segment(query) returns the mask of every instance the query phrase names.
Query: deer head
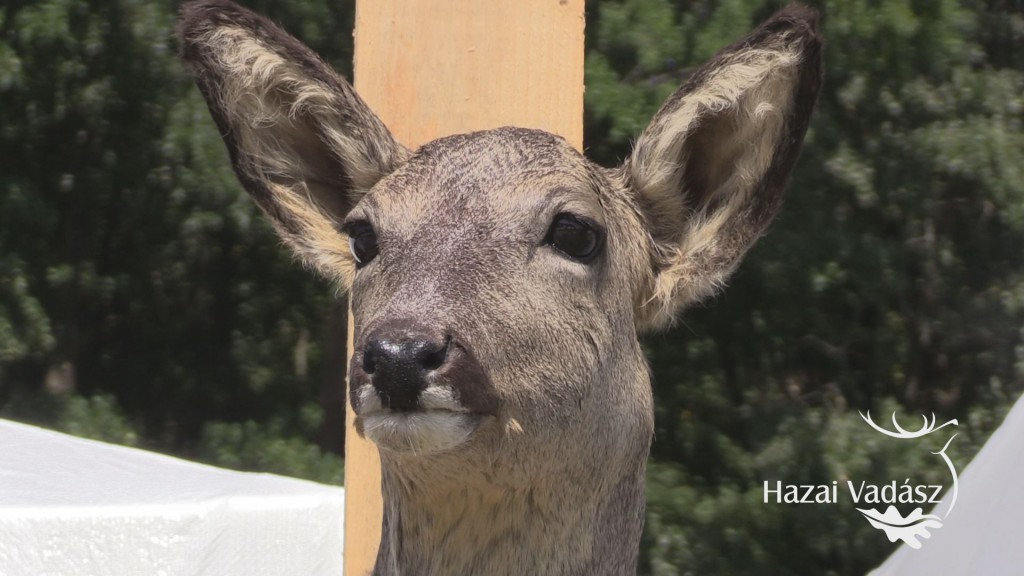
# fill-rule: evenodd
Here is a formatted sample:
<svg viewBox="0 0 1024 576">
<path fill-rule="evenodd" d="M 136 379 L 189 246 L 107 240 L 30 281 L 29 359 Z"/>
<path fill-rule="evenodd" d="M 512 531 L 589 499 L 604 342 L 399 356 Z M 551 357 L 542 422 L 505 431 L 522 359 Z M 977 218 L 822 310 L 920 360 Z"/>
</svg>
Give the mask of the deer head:
<svg viewBox="0 0 1024 576">
<path fill-rule="evenodd" d="M 186 5 L 179 30 L 182 57 L 190 65 L 225 141 L 238 178 L 297 256 L 314 270 L 349 290 L 356 329 L 349 387 L 359 432 L 380 446 L 385 498 L 384 534 L 377 569 L 379 573 L 620 573 L 634 570 L 643 518 L 643 477 L 653 429 L 652 391 L 637 332 L 666 326 L 680 310 L 718 290 L 777 212 L 788 176 L 795 162 L 821 82 L 821 45 L 813 11 L 795 6 L 782 11 L 691 75 L 655 116 L 623 166 L 607 168 L 595 166 L 558 136 L 535 130 L 506 128 L 440 138 L 412 152 L 403 147 L 350 87 L 315 54 L 268 21 L 224 0 Z"/>
</svg>

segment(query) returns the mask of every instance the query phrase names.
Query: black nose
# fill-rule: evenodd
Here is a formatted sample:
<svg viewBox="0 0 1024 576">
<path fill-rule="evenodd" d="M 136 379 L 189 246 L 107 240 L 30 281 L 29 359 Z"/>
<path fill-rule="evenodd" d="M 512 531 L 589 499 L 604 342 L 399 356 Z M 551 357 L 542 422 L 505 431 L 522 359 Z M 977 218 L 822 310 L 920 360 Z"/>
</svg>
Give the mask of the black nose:
<svg viewBox="0 0 1024 576">
<path fill-rule="evenodd" d="M 419 394 L 428 386 L 428 377 L 446 363 L 451 338 L 429 335 L 418 330 L 386 328 L 370 335 L 364 348 L 362 363 L 362 370 L 371 377 L 371 381 L 384 406 L 394 410 L 410 411 L 418 409 Z"/>
</svg>

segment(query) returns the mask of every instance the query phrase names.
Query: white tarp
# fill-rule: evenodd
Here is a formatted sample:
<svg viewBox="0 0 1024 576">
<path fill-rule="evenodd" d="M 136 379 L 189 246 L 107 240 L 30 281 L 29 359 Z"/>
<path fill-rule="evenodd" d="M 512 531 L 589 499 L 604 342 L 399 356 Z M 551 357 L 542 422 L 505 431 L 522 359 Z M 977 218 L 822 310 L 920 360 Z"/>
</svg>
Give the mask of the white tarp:
<svg viewBox="0 0 1024 576">
<path fill-rule="evenodd" d="M 0 420 L 0 576 L 286 576 L 337 576 L 342 573 L 343 489 L 279 476 L 229 471 L 134 449 L 81 439 L 26 425 Z"/>
<path fill-rule="evenodd" d="M 1014 406 L 1003 422 L 977 455 L 960 475 L 958 496 L 952 513 L 945 519 L 942 527 L 931 532 L 931 536 L 918 551 L 903 544 L 870 576 L 995 576 L 1024 575 L 1024 539 L 1022 535 L 1024 520 L 1024 450 L 1024 399 L 1020 399 Z M 951 495 L 947 494 L 931 513 L 943 518 L 949 508 Z"/>
</svg>

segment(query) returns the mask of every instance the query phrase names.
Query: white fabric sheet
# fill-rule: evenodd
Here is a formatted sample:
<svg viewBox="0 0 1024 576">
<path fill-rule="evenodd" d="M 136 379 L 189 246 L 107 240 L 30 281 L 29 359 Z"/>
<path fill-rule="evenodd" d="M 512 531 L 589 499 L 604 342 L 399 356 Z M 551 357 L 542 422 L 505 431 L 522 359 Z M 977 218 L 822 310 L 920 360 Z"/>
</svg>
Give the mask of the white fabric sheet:
<svg viewBox="0 0 1024 576">
<path fill-rule="evenodd" d="M 91 441 L 0 419 L 0 576 L 268 576 L 272 575 L 339 576 L 342 572 L 344 489 L 279 476 L 228 471 L 139 450 Z"/>
<path fill-rule="evenodd" d="M 1024 493 L 1021 489 L 1024 485 L 1024 398 L 1018 400 L 1001 425 L 960 475 L 959 492 L 955 507 L 941 528 L 932 531 L 930 539 L 922 541 L 922 549 L 915 550 L 905 545 L 898 548 L 871 576 L 1024 576 Z M 950 504 L 949 493 L 931 513 L 943 518 Z"/>
</svg>

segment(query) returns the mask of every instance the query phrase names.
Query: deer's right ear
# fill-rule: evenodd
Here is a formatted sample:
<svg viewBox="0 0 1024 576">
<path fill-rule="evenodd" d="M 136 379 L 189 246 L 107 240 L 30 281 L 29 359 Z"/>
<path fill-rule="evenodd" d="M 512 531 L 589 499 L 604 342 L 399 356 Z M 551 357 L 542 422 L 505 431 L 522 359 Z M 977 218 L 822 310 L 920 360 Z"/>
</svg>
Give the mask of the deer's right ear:
<svg viewBox="0 0 1024 576">
<path fill-rule="evenodd" d="M 184 5 L 178 28 L 181 58 L 189 65 L 225 141 L 237 177 L 272 222 L 281 237 L 303 261 L 325 276 L 346 283 L 354 267 L 346 238 L 337 226 L 368 188 L 408 158 L 408 151 L 396 142 L 385 126 L 355 93 L 351 86 L 308 48 L 264 18 L 225 0 L 205 0 Z"/>
</svg>

